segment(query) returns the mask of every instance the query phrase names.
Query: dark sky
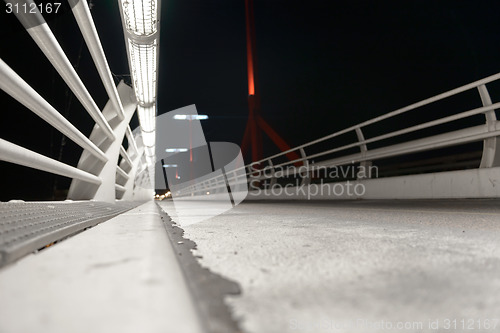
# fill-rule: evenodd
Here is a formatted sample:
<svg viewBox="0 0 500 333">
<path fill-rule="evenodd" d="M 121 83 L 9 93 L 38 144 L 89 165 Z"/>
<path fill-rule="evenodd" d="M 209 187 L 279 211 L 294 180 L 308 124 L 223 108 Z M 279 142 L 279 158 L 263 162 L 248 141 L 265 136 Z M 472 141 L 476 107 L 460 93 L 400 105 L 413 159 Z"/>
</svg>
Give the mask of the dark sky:
<svg viewBox="0 0 500 333">
<path fill-rule="evenodd" d="M 500 3 L 496 1 L 328 1 L 254 0 L 257 47 L 257 67 L 261 97 L 261 114 L 291 146 L 297 145 L 384 113 L 500 71 Z M 199 113 L 208 114 L 210 119 L 202 123 L 208 140 L 241 143 L 248 112 L 246 66 L 244 0 L 171 0 L 162 2 L 160 67 L 158 109 L 162 113 L 190 104 L 196 104 Z M 2 3 L 0 56 L 58 110 L 76 124 L 85 134 L 89 134 L 93 125 L 91 119 L 17 21 L 4 13 Z M 2 138 L 73 165 L 77 163 L 81 149 L 68 141 L 61 151 L 61 135 L 5 93 L 0 91 L 2 110 L 1 134 Z M 49 24 L 99 106 L 105 106 L 107 97 L 85 45 L 81 48 L 82 38 L 71 13 L 56 16 Z M 65 190 L 70 183 L 64 178 L 0 162 L 2 182 L 1 200 L 16 198 L 50 198 L 54 187 Z M 123 36 L 116 0 L 94 0 L 92 12 L 112 71 L 118 79 L 128 72 Z M 451 105 L 461 111 L 477 102 L 478 96 L 470 96 Z M 398 124 L 420 120 L 423 114 L 415 113 L 398 120 Z M 500 97 L 500 87 L 493 85 L 491 93 L 494 101 Z M 264 155 L 276 152 L 272 144 L 266 141 Z"/>
<path fill-rule="evenodd" d="M 259 82 L 262 102 L 261 111 L 265 119 L 292 145 L 297 145 L 342 128 L 497 72 L 500 56 L 499 3 L 494 1 L 289 1 L 257 1 L 255 7 Z M 200 112 L 209 114 L 212 119 L 204 123 L 210 140 L 241 140 L 247 113 L 246 94 L 245 29 L 243 1 L 202 1 L 167 1 L 163 13 L 160 89 L 159 104 L 161 113 L 191 103 L 196 103 Z"/>
</svg>

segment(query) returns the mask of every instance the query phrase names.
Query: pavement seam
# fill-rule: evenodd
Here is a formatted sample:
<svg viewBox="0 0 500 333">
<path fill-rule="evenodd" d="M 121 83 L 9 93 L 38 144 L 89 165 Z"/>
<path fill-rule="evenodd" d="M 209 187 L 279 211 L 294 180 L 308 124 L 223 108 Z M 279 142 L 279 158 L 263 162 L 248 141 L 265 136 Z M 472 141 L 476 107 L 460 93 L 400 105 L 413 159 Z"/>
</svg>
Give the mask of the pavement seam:
<svg viewBox="0 0 500 333">
<path fill-rule="evenodd" d="M 196 257 L 193 255 L 192 250 L 196 250 L 197 246 L 195 242 L 184 237 L 184 230 L 178 226 L 162 208 L 157 204 L 160 215 L 182 272 L 189 289 L 193 298 L 193 302 L 197 310 L 204 328 L 207 333 L 243 333 L 238 322 L 233 316 L 231 310 L 224 301 L 225 295 L 241 295 L 241 289 L 238 283 L 221 276 L 200 265 Z"/>
</svg>

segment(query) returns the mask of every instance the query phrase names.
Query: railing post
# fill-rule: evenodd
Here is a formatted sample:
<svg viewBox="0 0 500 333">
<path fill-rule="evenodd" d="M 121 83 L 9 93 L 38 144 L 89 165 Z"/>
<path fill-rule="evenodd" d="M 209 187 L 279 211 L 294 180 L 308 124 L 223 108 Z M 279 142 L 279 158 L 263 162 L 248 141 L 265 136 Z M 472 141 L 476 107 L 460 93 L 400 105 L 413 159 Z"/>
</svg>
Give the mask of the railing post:
<svg viewBox="0 0 500 333">
<path fill-rule="evenodd" d="M 305 175 L 299 175 L 302 177 L 301 186 L 309 185 L 311 180 L 309 172 L 309 161 L 307 160 L 307 156 L 304 149 L 302 148 L 299 149 L 302 158 L 304 158 L 303 162 L 303 166 L 307 167 L 306 168 L 306 170 Z"/>
<path fill-rule="evenodd" d="M 137 200 L 142 198 L 147 199 L 147 192 L 142 190 L 142 187 L 134 185 L 136 177 L 142 165 L 142 161 L 141 160 L 144 153 L 145 146 L 141 145 L 139 147 L 136 143 L 135 148 L 135 154 L 133 160 L 133 164 L 131 168 L 128 172 L 128 178 L 126 182 L 123 186 L 125 187 L 125 191 L 122 196 L 121 200 Z M 130 134 L 134 142 L 135 142 L 134 134 L 131 131 Z M 142 193 L 139 194 L 139 192 L 144 192 Z"/>
<path fill-rule="evenodd" d="M 358 173 L 357 174 L 357 179 L 371 178 L 371 171 L 372 161 L 362 161 L 360 164 L 360 169 Z M 365 140 L 361 127 L 356 127 L 355 130 L 357 137 L 359 142 L 364 142 Z M 360 149 L 363 156 L 363 158 L 368 150 L 367 147 L 368 146 L 364 143 L 360 145 Z M 364 172 L 361 171 L 364 169 Z"/>
<path fill-rule="evenodd" d="M 488 168 L 496 166 L 500 166 L 500 150 L 497 149 L 498 145 L 498 137 L 493 137 L 484 140 L 483 147 L 483 153 L 480 165 L 480 168 Z M 487 106 L 492 105 L 492 101 L 486 86 L 483 84 L 477 87 L 483 106 Z M 497 122 L 498 122 L 496 117 L 495 110 L 492 110 L 485 113 L 487 128 L 488 126 L 488 131 L 495 131 Z"/>
<path fill-rule="evenodd" d="M 214 194 L 217 194 L 221 192 L 218 186 L 217 181 L 216 179 L 212 179 L 211 181 L 210 179 L 210 185 L 214 190 Z"/>
<path fill-rule="evenodd" d="M 125 133 L 129 144 L 129 147 L 132 147 L 135 155 L 136 157 L 140 157 L 139 155 L 139 151 L 136 140 L 135 139 L 131 129 L 130 126 L 128 126 Z"/>
<path fill-rule="evenodd" d="M 261 164 L 259 163 L 253 162 L 249 165 L 248 166 L 248 170 L 247 175 L 249 175 L 250 176 L 246 178 L 249 182 L 248 186 L 250 187 L 248 188 L 254 188 L 254 184 L 258 184 L 259 188 L 262 182 L 260 178 L 261 172 L 263 170 L 253 167 Z M 255 175 L 256 174 L 257 174 L 257 178 L 259 178 L 258 180 L 254 179 Z"/>
<path fill-rule="evenodd" d="M 268 160 L 268 161 L 270 169 L 271 169 L 271 176 L 269 186 L 269 188 L 271 188 L 276 184 L 277 180 L 277 178 L 275 176 L 275 170 L 273 166 L 273 163 L 271 159 Z M 265 172 L 265 169 L 264 170 Z"/>
<path fill-rule="evenodd" d="M 94 158 L 84 151 L 81 156 L 78 164 L 78 168 L 88 172 L 92 172 L 102 179 L 103 183 L 98 187 L 92 186 L 77 179 L 73 179 L 68 192 L 68 199 L 77 200 L 87 200 L 91 199 L 108 202 L 115 202 L 116 198 L 116 176 L 118 164 L 118 157 L 121 151 L 127 160 L 128 168 L 121 166 L 128 174 L 134 165 L 122 147 L 122 142 L 129 123 L 136 108 L 136 102 L 132 92 L 132 88 L 121 82 L 117 88 L 121 97 L 120 105 L 124 104 L 125 119 L 115 124 L 114 129 L 114 133 L 116 138 L 109 146 L 106 151 L 106 155 L 108 160 L 104 165 L 96 169 L 96 163 Z M 111 119 L 115 117 L 117 110 L 115 110 L 113 101 L 109 100 L 103 110 L 103 114 L 106 119 Z M 96 124 L 90 136 L 90 140 L 96 142 L 102 142 L 105 135 L 100 127 Z M 130 178 L 135 179 L 134 174 Z"/>
</svg>

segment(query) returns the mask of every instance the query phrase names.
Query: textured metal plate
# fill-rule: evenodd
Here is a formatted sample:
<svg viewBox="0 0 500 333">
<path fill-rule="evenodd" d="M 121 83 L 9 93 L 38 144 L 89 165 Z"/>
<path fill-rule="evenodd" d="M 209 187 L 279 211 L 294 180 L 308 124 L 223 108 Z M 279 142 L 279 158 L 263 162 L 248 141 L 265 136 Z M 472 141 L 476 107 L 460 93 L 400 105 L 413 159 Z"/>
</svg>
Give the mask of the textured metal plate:
<svg viewBox="0 0 500 333">
<path fill-rule="evenodd" d="M 104 221 L 135 207 L 141 203 L 135 202 L 119 202 L 112 204 L 101 202 L 89 201 L 85 202 L 16 202 L 0 203 L 0 267 L 5 265 L 27 254 L 42 248 L 52 243 L 75 233 Z"/>
</svg>

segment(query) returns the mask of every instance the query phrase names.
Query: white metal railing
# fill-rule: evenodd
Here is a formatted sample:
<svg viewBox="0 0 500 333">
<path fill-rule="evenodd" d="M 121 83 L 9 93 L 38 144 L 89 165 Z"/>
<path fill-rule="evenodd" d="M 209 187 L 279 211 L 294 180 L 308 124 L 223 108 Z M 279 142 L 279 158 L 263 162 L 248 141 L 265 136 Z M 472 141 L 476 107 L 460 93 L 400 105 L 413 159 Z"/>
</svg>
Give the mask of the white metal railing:
<svg viewBox="0 0 500 333">
<path fill-rule="evenodd" d="M 104 86 L 120 120 L 124 120 L 124 114 L 123 107 L 113 80 L 111 72 L 98 36 L 97 31 L 90 12 L 87 2 L 78 0 L 68 0 L 78 25 L 93 59 Z"/>
<path fill-rule="evenodd" d="M 37 169 L 60 175 L 82 180 L 90 183 L 99 185 L 103 182 L 100 178 L 92 174 L 73 167 L 58 161 L 54 160 L 42 155 L 14 144 L 0 138 L 0 143 L 1 159 L 5 161 L 29 167 L 31 167 L 35 164 Z"/>
<path fill-rule="evenodd" d="M 369 166 L 372 161 L 384 158 L 454 146 L 473 142 L 484 141 L 483 153 L 480 168 L 500 166 L 500 148 L 497 144 L 500 136 L 500 123 L 495 116 L 495 109 L 500 108 L 500 102 L 492 103 L 486 84 L 500 79 L 500 73 L 488 77 L 443 93 L 374 118 L 296 147 L 230 171 L 225 174 L 188 185 L 173 194 L 178 196 L 195 195 L 204 195 L 208 192 L 215 193 L 222 189 L 226 190 L 227 184 L 224 178 L 226 176 L 229 183 L 236 183 L 259 180 L 270 179 L 272 184 L 276 181 L 275 172 L 278 168 L 301 164 L 303 168 L 292 168 L 285 173 L 287 177 L 301 172 L 303 183 L 307 184 L 310 167 L 312 160 L 321 157 L 326 159 L 313 164 L 315 168 L 322 167 L 326 168 L 355 163 L 365 163 Z M 457 113 L 438 119 L 421 123 L 410 127 L 379 135 L 371 138 L 365 138 L 363 128 L 456 95 L 476 88 L 483 106 Z M 388 145 L 370 150 L 367 145 L 437 126 L 481 114 L 485 114 L 485 124 L 477 126 L 472 126 L 456 130 L 401 143 Z M 354 133 L 358 140 L 349 144 L 330 148 L 317 153 L 307 155 L 305 149 L 348 133 Z M 282 158 L 291 152 L 300 153 L 301 157 L 278 164 L 273 162 L 278 158 Z M 360 152 L 339 157 L 327 158 L 332 154 L 341 152 L 354 148 L 359 148 Z M 264 174 L 261 169 L 267 170 Z"/>
<path fill-rule="evenodd" d="M 142 162 L 145 157 L 143 142 L 139 131 L 134 134 L 128 125 L 137 106 L 137 100 L 130 98 L 132 89 L 124 85 L 116 87 L 86 0 L 68 0 L 75 18 L 109 98 L 109 102 L 101 112 L 84 84 L 68 59 L 64 51 L 32 0 L 20 0 L 19 6 L 25 3 L 27 8 L 31 8 L 30 14 L 20 11 L 15 14 L 33 40 L 50 62 L 94 121 L 95 125 L 92 134 L 88 137 L 63 116 L 0 58 L 0 88 L 82 148 L 83 152 L 77 167 L 66 164 L 2 139 L 0 139 L 0 160 L 41 170 L 73 179 L 70 190 L 70 197 L 78 199 L 92 199 L 112 202 L 116 199 L 125 198 L 135 200 L 152 199 L 152 185 L 148 191 L 132 191 L 137 170 L 143 167 Z M 126 150 L 122 145 L 125 135 L 129 144 Z M 119 166 L 119 155 L 123 157 Z M 147 187 L 142 181 L 142 188 Z"/>
<path fill-rule="evenodd" d="M 7 65 L 0 58 L 0 88 L 10 95 L 59 131 L 81 147 L 87 150 L 97 158 L 105 162 L 107 161 L 106 155 L 92 142 L 56 110 Z"/>
<path fill-rule="evenodd" d="M 24 26 L 37 45 L 60 75 L 77 98 L 97 124 L 103 129 L 106 134 L 111 140 L 115 139 L 113 132 L 86 88 L 48 26 L 46 22 L 32 27 L 28 25 L 28 22 L 21 20 Z M 44 20 L 39 17 L 38 20 Z"/>
</svg>

